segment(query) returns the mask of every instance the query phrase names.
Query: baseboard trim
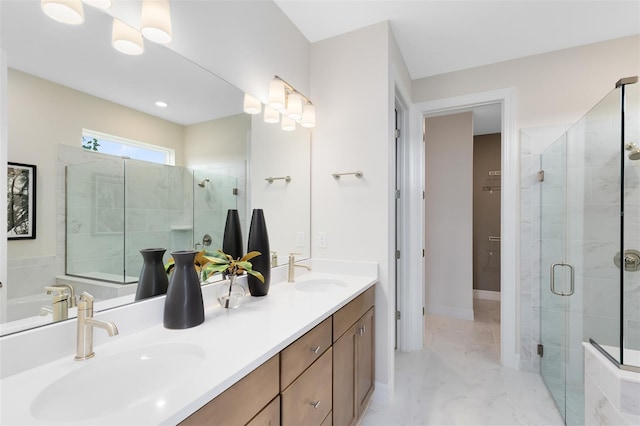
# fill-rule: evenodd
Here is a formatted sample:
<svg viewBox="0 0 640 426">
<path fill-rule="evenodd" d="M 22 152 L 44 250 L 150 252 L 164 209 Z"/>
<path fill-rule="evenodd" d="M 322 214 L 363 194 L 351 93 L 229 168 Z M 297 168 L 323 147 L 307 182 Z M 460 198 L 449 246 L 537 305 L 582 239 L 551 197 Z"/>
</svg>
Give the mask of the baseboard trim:
<svg viewBox="0 0 640 426">
<path fill-rule="evenodd" d="M 493 300 L 500 301 L 501 299 L 501 294 L 499 291 L 495 291 L 479 290 L 474 289 L 473 291 L 473 295 L 474 299 Z"/>
<path fill-rule="evenodd" d="M 372 395 L 369 402 L 374 402 L 384 404 L 389 404 L 391 401 L 391 396 L 387 385 L 380 382 L 375 382 L 375 387 Z"/>
<path fill-rule="evenodd" d="M 474 321 L 474 314 L 473 310 L 455 308 L 438 306 L 428 305 L 426 308 L 426 312 L 431 315 L 443 316 Z"/>
</svg>

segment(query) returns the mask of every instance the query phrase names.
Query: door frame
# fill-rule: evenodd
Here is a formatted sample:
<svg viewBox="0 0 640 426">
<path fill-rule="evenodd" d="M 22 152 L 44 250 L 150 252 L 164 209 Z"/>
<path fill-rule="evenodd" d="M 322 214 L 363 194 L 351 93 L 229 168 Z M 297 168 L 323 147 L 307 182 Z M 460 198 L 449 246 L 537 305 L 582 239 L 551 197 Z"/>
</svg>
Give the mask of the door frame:
<svg viewBox="0 0 640 426">
<path fill-rule="evenodd" d="M 502 108 L 501 167 L 502 174 L 501 183 L 501 364 L 507 367 L 519 369 L 519 360 L 520 332 L 519 334 L 520 288 L 520 236 L 519 147 L 516 128 L 516 88 L 506 88 L 490 91 L 482 92 L 412 104 L 411 113 L 411 137 L 406 150 L 411 163 L 409 173 L 413 182 L 410 186 L 411 212 L 406 229 L 421 230 L 406 233 L 407 243 L 414 252 L 424 250 L 424 232 L 425 208 L 423 196 L 425 171 L 424 120 L 426 115 L 457 112 L 463 109 L 489 104 L 500 103 Z M 424 269 L 424 258 L 420 262 L 412 262 L 410 277 L 422 279 L 409 279 L 400 297 L 406 306 L 400 332 L 402 336 L 400 350 L 417 350 L 423 348 L 424 324 L 422 308 L 424 297 L 425 276 Z"/>
</svg>

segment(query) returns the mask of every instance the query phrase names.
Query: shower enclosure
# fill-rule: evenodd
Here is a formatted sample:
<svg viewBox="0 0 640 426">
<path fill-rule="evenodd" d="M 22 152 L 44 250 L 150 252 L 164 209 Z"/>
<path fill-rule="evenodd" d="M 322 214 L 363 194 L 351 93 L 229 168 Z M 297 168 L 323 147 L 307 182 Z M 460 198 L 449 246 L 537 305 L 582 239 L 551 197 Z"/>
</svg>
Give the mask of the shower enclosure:
<svg viewBox="0 0 640 426">
<path fill-rule="evenodd" d="M 221 249 L 227 209 L 244 209 L 238 187 L 244 183 L 241 178 L 220 175 L 213 170 L 195 170 L 128 159 L 114 158 L 67 166 L 66 177 L 66 274 L 119 284 L 136 283 L 142 266 L 142 258 L 138 250 L 145 248 L 162 247 L 167 249 L 166 262 L 171 251 L 198 248 Z M 241 212 L 240 217 L 244 218 L 245 214 Z"/>
<path fill-rule="evenodd" d="M 640 245 L 640 154 L 635 151 L 639 142 L 640 100 L 637 78 L 621 79 L 614 89 L 577 123 L 550 146 L 541 156 L 541 231 L 540 336 L 541 374 L 566 423 L 570 425 L 584 424 L 584 359 L 583 342 L 592 342 L 622 369 L 640 367 L 640 281 Z"/>
</svg>

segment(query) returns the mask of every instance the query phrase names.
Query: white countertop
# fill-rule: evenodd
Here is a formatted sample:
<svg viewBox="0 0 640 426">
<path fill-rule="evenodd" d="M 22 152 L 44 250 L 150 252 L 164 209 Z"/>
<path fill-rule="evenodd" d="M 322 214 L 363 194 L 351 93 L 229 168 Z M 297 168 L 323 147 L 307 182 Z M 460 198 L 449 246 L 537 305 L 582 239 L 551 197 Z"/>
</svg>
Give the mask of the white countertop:
<svg viewBox="0 0 640 426">
<path fill-rule="evenodd" d="M 316 272 L 301 274 L 301 269 L 296 269 L 298 281 L 314 279 L 331 279 L 346 282 L 346 286 L 323 293 L 297 291 L 294 284 L 284 282 L 272 283 L 268 296 L 259 298 L 247 296 L 239 309 L 227 310 L 220 307 L 214 295 L 216 285 L 203 288 L 205 304 L 205 322 L 199 326 L 183 330 L 167 330 L 160 323 L 133 333 L 122 332 L 128 328 L 122 327 L 114 320 L 121 330 L 119 335 L 95 345 L 96 358 L 81 362 L 74 361 L 70 355 L 4 378 L 0 381 L 1 414 L 0 419 L 1 424 L 53 424 L 32 416 L 31 404 L 40 392 L 52 383 L 92 362 L 96 362 L 132 349 L 163 343 L 191 343 L 202 349 L 204 361 L 197 365 L 166 365 L 157 375 L 169 374 L 175 378 L 140 398 L 132 398 L 127 409 L 116 411 L 110 409 L 108 400 L 104 400 L 104 412 L 95 418 L 74 422 L 74 412 L 69 412 L 64 424 L 175 424 L 184 419 L 353 299 L 378 281 L 376 275 L 353 275 Z M 136 387 L 136 383 L 95 383 L 94 386 L 112 387 L 107 394 L 121 395 Z M 108 311 L 101 315 L 101 319 L 110 320 Z M 42 351 L 44 347 L 35 347 L 24 350 Z M 106 334 L 103 330 L 95 329 L 95 335 Z M 91 388 L 87 388 L 87 396 L 91 396 Z"/>
</svg>

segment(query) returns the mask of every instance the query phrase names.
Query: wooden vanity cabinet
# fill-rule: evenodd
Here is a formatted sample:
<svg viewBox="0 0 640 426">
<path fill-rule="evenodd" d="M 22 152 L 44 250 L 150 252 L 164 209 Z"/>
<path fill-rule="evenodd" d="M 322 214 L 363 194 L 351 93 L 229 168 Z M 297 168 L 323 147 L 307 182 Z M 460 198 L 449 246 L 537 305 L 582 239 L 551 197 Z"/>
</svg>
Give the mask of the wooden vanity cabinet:
<svg viewBox="0 0 640 426">
<path fill-rule="evenodd" d="M 245 425 L 262 412 L 279 394 L 280 365 L 279 353 L 260 366 L 180 423 L 182 425 L 196 426 L 209 425 L 234 425 Z M 254 425 L 279 424 L 279 419 L 276 423 L 262 422 L 256 423 Z M 277 404 L 279 409 L 279 401 Z"/>
<path fill-rule="evenodd" d="M 374 371 L 375 367 L 374 348 L 374 288 L 371 288 L 334 314 L 333 372 L 333 424 L 337 426 L 354 425 L 363 413 L 374 388 Z M 337 334 L 344 330 L 343 334 Z"/>
<path fill-rule="evenodd" d="M 362 415 L 374 388 L 374 302 L 375 288 L 371 287 L 332 315 L 180 423 L 182 425 L 200 425 L 299 426 L 345 426 L 355 424 Z"/>
</svg>

